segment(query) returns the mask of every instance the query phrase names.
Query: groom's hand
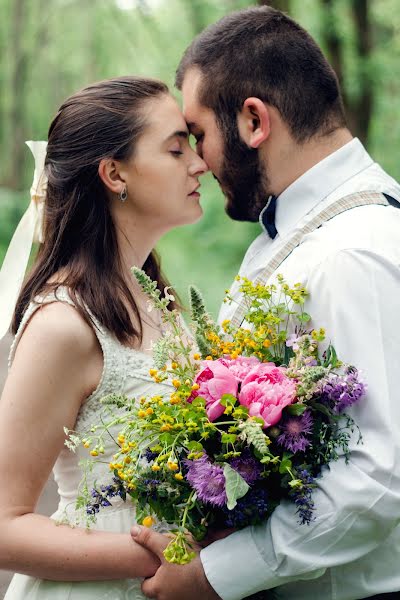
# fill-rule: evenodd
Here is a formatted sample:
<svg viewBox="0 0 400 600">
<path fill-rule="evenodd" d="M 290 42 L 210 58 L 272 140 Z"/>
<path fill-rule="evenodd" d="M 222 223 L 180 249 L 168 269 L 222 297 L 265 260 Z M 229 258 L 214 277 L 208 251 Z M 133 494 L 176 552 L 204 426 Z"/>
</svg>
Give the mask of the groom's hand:
<svg viewBox="0 0 400 600">
<path fill-rule="evenodd" d="M 163 551 L 171 540 L 164 535 L 144 527 L 134 526 L 131 531 L 132 539 L 155 554 L 159 559 L 161 564 L 154 576 L 144 580 L 142 587 L 143 594 L 149 598 L 159 600 L 221 600 L 209 583 L 205 575 L 200 559 L 198 554 L 189 564 L 183 565 L 172 564 L 166 561 Z"/>
</svg>

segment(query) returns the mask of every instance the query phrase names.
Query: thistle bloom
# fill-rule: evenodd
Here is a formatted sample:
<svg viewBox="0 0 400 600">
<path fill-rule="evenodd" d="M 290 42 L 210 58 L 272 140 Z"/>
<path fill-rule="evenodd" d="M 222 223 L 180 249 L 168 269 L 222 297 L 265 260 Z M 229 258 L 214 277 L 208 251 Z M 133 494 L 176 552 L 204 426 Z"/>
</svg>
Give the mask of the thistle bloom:
<svg viewBox="0 0 400 600">
<path fill-rule="evenodd" d="M 185 464 L 188 470 L 186 474 L 186 479 L 196 491 L 199 499 L 206 503 L 221 507 L 226 505 L 227 499 L 225 488 L 226 482 L 222 467 L 211 463 L 207 455 L 204 455 L 200 458 L 193 461 L 189 460 L 185 460 Z"/>
<path fill-rule="evenodd" d="M 307 410 L 300 416 L 287 416 L 280 426 L 282 431 L 281 435 L 277 439 L 278 443 L 286 449 L 294 453 L 303 451 L 310 445 L 310 441 L 307 436 L 312 432 L 313 420 L 311 411 Z"/>
<path fill-rule="evenodd" d="M 241 477 L 245 480 L 247 484 L 252 485 L 259 477 L 262 471 L 262 467 L 260 463 L 255 460 L 250 453 L 246 448 L 239 457 L 236 457 L 230 460 L 230 466 L 241 475 Z"/>
</svg>

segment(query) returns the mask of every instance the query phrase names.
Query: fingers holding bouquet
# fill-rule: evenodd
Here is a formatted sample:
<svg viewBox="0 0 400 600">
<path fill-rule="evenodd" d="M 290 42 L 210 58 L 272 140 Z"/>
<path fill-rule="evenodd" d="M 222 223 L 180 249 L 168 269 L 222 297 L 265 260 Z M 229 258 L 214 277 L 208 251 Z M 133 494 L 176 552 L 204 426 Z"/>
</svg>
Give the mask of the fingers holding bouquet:
<svg viewBox="0 0 400 600">
<path fill-rule="evenodd" d="M 143 546 L 158 556 L 161 564 L 155 575 L 145 580 L 142 585 L 142 592 L 146 597 L 161 600 L 199 600 L 220 600 L 220 598 L 212 588 L 206 579 L 197 551 L 195 556 L 188 565 L 173 564 L 165 559 L 165 551 L 171 540 L 167 536 L 145 527 L 134 526 L 130 532 L 135 542 Z M 192 542 L 190 547 L 198 549 Z"/>
<path fill-rule="evenodd" d="M 241 289 L 247 308 L 243 325 L 233 326 L 229 321 L 217 326 L 206 311 L 200 294 L 192 289 L 191 304 L 195 344 L 187 338 L 179 313 L 168 308 L 168 297 L 162 298 L 154 283 L 142 271 L 136 270 L 135 275 L 155 306 L 163 315 L 166 333 L 154 349 L 155 368 L 149 372 L 155 382 L 171 382 L 171 392 L 168 397 L 155 396 L 132 399 L 111 395 L 104 400 L 111 422 L 115 423 L 115 408 L 123 408 L 114 463 L 109 465 L 113 473 L 113 483 L 88 495 L 89 511 L 94 519 L 96 511 L 110 503 L 110 495 L 130 499 L 135 504 L 138 522 L 150 525 L 154 522 L 169 524 L 173 533 L 172 540 L 142 529 L 137 542 L 154 544 L 163 557 L 162 569 L 166 569 L 166 562 L 182 565 L 193 562 L 191 569 L 200 569 L 197 544 L 207 544 L 235 530 L 265 521 L 282 500 L 291 501 L 296 507 L 300 527 L 314 519 L 313 491 L 323 473 L 323 467 L 340 456 L 349 457 L 351 437 L 358 427 L 345 411 L 364 396 L 365 389 L 356 368 L 340 362 L 333 347 L 328 343 L 321 354 L 320 347 L 325 337 L 324 329 L 310 329 L 310 316 L 303 310 L 308 291 L 298 283 L 291 287 L 279 275 L 276 284 L 261 285 L 242 278 Z M 108 428 L 104 418 L 104 430 L 89 434 L 85 440 L 96 452 Z M 187 538 L 188 531 L 196 542 Z M 97 503 L 93 509 L 93 493 Z"/>
</svg>

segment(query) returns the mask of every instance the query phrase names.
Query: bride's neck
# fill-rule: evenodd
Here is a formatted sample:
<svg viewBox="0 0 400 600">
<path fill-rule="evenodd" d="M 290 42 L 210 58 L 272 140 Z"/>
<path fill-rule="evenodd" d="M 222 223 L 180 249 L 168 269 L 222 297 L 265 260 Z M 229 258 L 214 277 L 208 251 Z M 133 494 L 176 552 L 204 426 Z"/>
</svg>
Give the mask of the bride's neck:
<svg viewBox="0 0 400 600">
<path fill-rule="evenodd" d="M 128 286 L 132 291 L 137 291 L 136 283 L 131 273 L 131 268 L 135 266 L 141 269 L 155 246 L 160 236 L 152 235 L 151 229 L 147 227 L 139 227 L 135 226 L 127 227 L 126 224 L 120 224 L 116 223 L 116 229 L 118 249 L 124 272 L 125 279 Z"/>
</svg>

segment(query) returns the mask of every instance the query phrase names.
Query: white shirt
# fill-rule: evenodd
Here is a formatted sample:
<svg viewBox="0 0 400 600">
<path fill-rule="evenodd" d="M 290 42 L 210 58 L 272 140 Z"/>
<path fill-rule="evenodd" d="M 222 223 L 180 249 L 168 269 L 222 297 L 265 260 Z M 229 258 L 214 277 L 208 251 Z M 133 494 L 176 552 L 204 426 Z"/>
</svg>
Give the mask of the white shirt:
<svg viewBox="0 0 400 600">
<path fill-rule="evenodd" d="M 258 591 L 274 589 L 268 597 L 289 600 L 354 600 L 385 592 L 400 591 L 400 223 L 400 209 L 375 205 L 355 208 L 337 216 L 307 236 L 278 269 L 290 284 L 301 281 L 311 294 L 306 309 L 312 316 L 314 327 L 324 327 L 340 358 L 360 369 L 368 385 L 367 397 L 350 411 L 363 434 L 363 444 L 357 446 L 355 438 L 351 443 L 352 454 L 349 465 L 341 459 L 324 470 L 314 494 L 316 520 L 309 525 L 299 525 L 294 506 L 288 502 L 282 503 L 265 524 L 244 529 L 201 550 L 201 558 L 207 578 L 223 600 L 238 600 Z M 308 171 L 283 192 L 277 201 L 276 224 L 278 235 L 272 241 L 264 231 L 252 244 L 246 254 L 240 272 L 253 280 L 289 236 L 324 207 L 355 191 L 382 191 L 400 201 L 400 186 L 373 161 L 358 140 L 354 139 Z M 234 308 L 224 304 L 219 319 L 231 318 Z M 231 291 L 237 297 L 237 284 L 233 284 Z"/>
</svg>

